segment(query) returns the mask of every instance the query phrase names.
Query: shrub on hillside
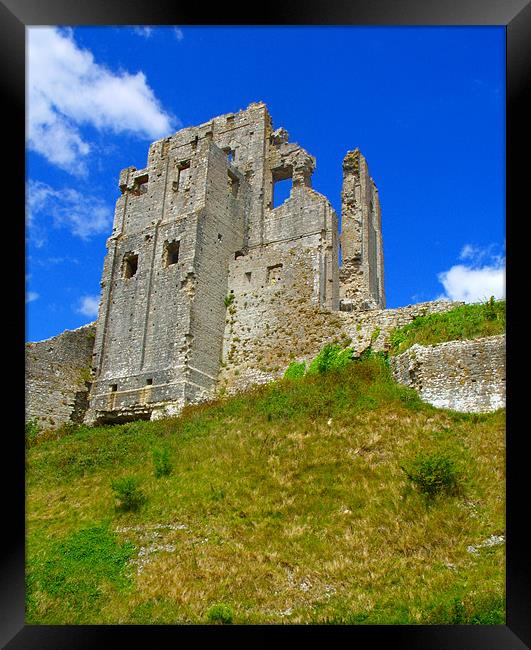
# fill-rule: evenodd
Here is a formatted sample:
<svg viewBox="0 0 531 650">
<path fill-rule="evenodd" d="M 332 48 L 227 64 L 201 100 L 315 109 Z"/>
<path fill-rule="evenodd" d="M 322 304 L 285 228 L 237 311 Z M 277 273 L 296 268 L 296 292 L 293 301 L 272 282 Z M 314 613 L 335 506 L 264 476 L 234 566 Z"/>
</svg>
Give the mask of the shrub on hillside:
<svg viewBox="0 0 531 650">
<path fill-rule="evenodd" d="M 156 448 L 152 450 L 152 455 L 154 467 L 154 473 L 156 478 L 159 478 L 163 476 L 167 476 L 171 474 L 173 467 L 170 458 L 169 450 L 166 448 Z"/>
<path fill-rule="evenodd" d="M 401 466 L 407 477 L 422 494 L 431 499 L 440 493 L 455 494 L 458 490 L 460 477 L 458 469 L 454 460 L 447 455 L 435 452 L 430 454 L 419 454 L 411 461 Z"/>
<path fill-rule="evenodd" d="M 29 447 L 36 441 L 37 437 L 41 430 L 38 421 L 35 419 L 31 419 L 25 422 L 25 438 L 26 446 Z"/>
<path fill-rule="evenodd" d="M 118 504 L 118 509 L 126 511 L 136 511 L 145 503 L 146 498 L 140 487 L 140 480 L 134 476 L 126 476 L 112 481 L 111 486 L 119 503 Z"/>
<path fill-rule="evenodd" d="M 229 606 L 222 604 L 218 604 L 213 606 L 208 610 L 207 614 L 207 618 L 210 623 L 217 624 L 231 624 L 233 621 L 233 614 L 232 610 Z"/>
<path fill-rule="evenodd" d="M 321 374 L 331 370 L 338 370 L 346 366 L 353 358 L 353 350 L 350 348 L 343 348 L 336 344 L 326 344 L 323 348 L 310 364 L 306 374 Z"/>
</svg>

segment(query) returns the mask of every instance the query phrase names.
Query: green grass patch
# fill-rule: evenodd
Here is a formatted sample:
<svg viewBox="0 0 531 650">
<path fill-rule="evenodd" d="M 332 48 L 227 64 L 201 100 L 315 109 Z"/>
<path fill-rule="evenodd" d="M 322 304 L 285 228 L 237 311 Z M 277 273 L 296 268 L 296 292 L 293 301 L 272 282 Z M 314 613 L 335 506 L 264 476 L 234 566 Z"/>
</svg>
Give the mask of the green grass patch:
<svg viewBox="0 0 531 650">
<path fill-rule="evenodd" d="M 107 525 L 102 524 L 79 530 L 49 546 L 41 557 L 31 559 L 26 588 L 28 622 L 39 620 L 50 624 L 57 623 L 67 623 L 74 624 L 86 616 L 87 612 L 96 617 L 107 592 L 119 591 L 125 593 L 132 582 L 126 577 L 126 564 L 133 554 L 134 546 L 129 542 L 119 544 Z M 39 614 L 39 603 L 43 601 L 43 597 L 48 606 L 42 620 Z"/>
<path fill-rule="evenodd" d="M 504 300 L 497 301 L 492 298 L 483 304 L 469 304 L 463 305 L 444 313 L 417 317 L 410 324 L 393 330 L 390 335 L 390 354 L 395 355 L 403 352 L 416 343 L 420 345 L 431 345 L 447 341 L 477 338 L 501 334 L 505 332 L 505 324 L 506 304 Z"/>
</svg>

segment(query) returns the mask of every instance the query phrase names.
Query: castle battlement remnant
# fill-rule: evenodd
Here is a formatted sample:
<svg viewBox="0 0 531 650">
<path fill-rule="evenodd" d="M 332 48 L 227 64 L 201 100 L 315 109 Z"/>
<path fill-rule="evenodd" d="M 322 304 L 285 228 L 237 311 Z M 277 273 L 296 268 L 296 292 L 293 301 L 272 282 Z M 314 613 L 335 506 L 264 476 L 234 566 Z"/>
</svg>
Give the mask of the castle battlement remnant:
<svg viewBox="0 0 531 650">
<path fill-rule="evenodd" d="M 219 384 L 220 372 L 234 356 L 234 329 L 250 318 L 259 317 L 253 328 L 279 327 L 277 310 L 293 311 L 293 291 L 297 299 L 297 313 L 307 309 L 333 313 L 385 308 L 380 207 L 377 189 L 359 150 L 348 151 L 343 164 L 342 233 L 339 237 L 337 216 L 329 201 L 310 186 L 316 160 L 298 144 L 290 143 L 288 133 L 282 127 L 275 130 L 265 104 L 256 103 L 239 112 L 219 116 L 199 126 L 185 129 L 151 144 L 145 169 L 127 168 L 120 173 L 118 199 L 101 282 L 102 292 L 93 357 L 94 380 L 90 394 L 89 421 L 120 421 L 177 411 L 186 403 L 201 400 Z M 275 184 L 288 178 L 293 182 L 289 198 L 275 208 Z M 249 295 L 246 318 L 235 318 L 233 300 Z M 257 309 L 256 298 L 272 309 Z M 342 247 L 343 265 L 338 264 Z"/>
</svg>

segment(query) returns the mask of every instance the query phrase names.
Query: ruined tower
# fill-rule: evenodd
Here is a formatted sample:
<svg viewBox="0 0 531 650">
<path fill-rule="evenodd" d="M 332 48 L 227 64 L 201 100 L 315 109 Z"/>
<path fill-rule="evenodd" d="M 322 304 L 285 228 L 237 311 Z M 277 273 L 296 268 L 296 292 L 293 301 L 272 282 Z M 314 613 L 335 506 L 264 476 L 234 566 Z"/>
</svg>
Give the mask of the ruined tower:
<svg viewBox="0 0 531 650">
<path fill-rule="evenodd" d="M 237 113 L 219 116 L 197 127 L 188 128 L 151 144 L 145 169 L 125 168 L 121 173 L 112 233 L 108 240 L 101 285 L 102 291 L 93 357 L 93 377 L 87 423 L 159 417 L 179 411 L 185 403 L 201 401 L 213 393 L 234 326 L 230 303 L 242 299 L 241 317 L 252 319 L 245 331 L 253 330 L 260 341 L 264 317 L 253 311 L 245 296 L 261 303 L 264 315 L 293 308 L 282 297 L 297 293 L 298 303 L 326 313 L 384 307 L 382 245 L 378 194 L 360 151 L 349 152 L 344 163 L 343 211 L 343 268 L 339 269 L 339 239 L 337 215 L 328 200 L 310 187 L 316 160 L 296 143 L 290 143 L 285 129 L 274 129 L 265 104 L 258 102 Z M 289 198 L 279 206 L 274 206 L 275 184 L 288 178 L 293 182 Z"/>
<path fill-rule="evenodd" d="M 341 243 L 342 253 L 342 265 L 340 273 L 341 289 L 341 297 L 344 305 L 352 309 L 385 308 L 383 265 L 383 250 L 381 230 L 381 217 L 378 191 L 374 182 L 369 173 L 367 162 L 359 150 L 348 151 L 343 162 L 342 221 Z"/>
</svg>

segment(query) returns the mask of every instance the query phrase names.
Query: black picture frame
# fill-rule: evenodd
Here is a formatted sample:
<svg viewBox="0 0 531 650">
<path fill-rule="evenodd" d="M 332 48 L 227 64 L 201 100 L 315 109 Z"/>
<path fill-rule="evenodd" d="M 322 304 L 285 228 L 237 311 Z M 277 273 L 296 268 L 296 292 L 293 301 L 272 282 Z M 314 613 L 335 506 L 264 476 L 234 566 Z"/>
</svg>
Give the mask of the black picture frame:
<svg viewBox="0 0 531 650">
<path fill-rule="evenodd" d="M 518 301 L 525 302 L 525 288 L 518 292 L 519 279 L 526 276 L 522 263 L 526 253 L 518 254 L 518 247 L 526 245 L 525 231 L 530 169 L 529 161 L 531 40 L 531 5 L 529 0 L 341 0 L 294 0 L 271 7 L 249 3 L 241 7 L 222 3 L 199 7 L 168 0 L 153 0 L 149 3 L 131 0 L 0 0 L 0 32 L 2 107 L 5 145 L 4 162 L 9 155 L 10 194 L 15 200 L 16 209 L 8 213 L 14 240 L 21 236 L 24 251 L 24 220 L 17 215 L 24 210 L 25 178 L 25 154 L 23 140 L 25 129 L 25 27 L 36 25 L 194 24 L 201 25 L 424 25 L 496 25 L 505 27 L 507 56 L 506 151 L 507 296 L 508 308 L 507 364 L 508 368 L 506 457 L 507 479 L 507 583 L 507 623 L 500 626 L 227 626 L 29 626 L 24 624 L 24 438 L 13 426 L 6 427 L 4 438 L 4 503 L 10 502 L 11 509 L 4 531 L 5 550 L 1 557 L 0 636 L 2 647 L 14 649 L 111 648 L 121 642 L 132 647 L 163 647 L 189 643 L 196 645 L 224 642 L 241 647 L 268 647 L 283 641 L 291 645 L 311 641 L 365 648 L 370 644 L 420 650 L 484 648 L 489 650 L 530 648 L 531 640 L 530 566 L 526 526 L 530 520 L 527 470 L 524 381 L 520 380 L 519 365 L 525 370 L 526 319 L 518 316 Z M 25 291 L 11 281 L 14 305 Z M 24 280 L 24 270 L 11 275 Z M 8 328 L 10 340 L 15 339 L 14 328 Z"/>
</svg>

